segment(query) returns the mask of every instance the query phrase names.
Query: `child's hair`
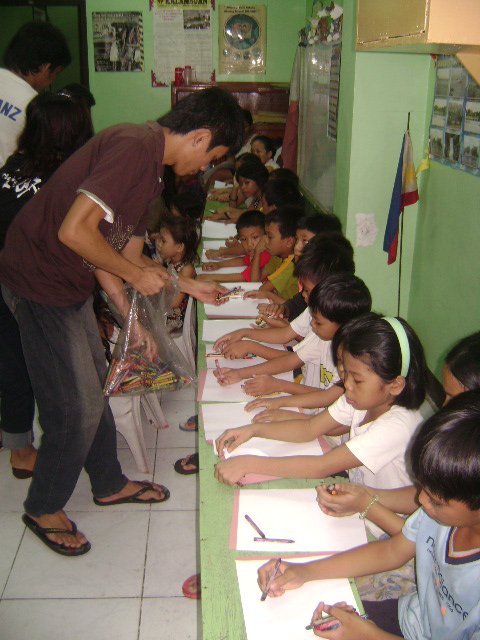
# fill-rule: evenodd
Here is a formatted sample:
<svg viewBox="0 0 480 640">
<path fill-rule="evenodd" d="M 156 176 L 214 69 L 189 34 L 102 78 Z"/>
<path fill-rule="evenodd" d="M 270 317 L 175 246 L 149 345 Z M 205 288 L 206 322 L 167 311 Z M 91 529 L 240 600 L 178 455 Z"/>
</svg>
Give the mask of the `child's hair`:
<svg viewBox="0 0 480 640">
<path fill-rule="evenodd" d="M 252 227 L 258 227 L 264 230 L 265 224 L 265 215 L 257 210 L 248 210 L 241 214 L 236 223 L 236 229 L 238 234 L 242 229 Z"/>
<path fill-rule="evenodd" d="M 253 118 L 251 112 L 247 109 L 242 107 L 242 111 L 244 120 L 244 125 L 249 127 L 253 125 Z"/>
<path fill-rule="evenodd" d="M 64 95 L 71 98 L 76 101 L 81 102 L 85 108 L 90 109 L 96 104 L 95 98 L 88 88 L 81 84 L 74 82 L 64 86 L 64 87 L 57 92 L 58 95 Z"/>
<path fill-rule="evenodd" d="M 170 208 L 175 207 L 181 215 L 187 217 L 197 220 L 201 218 L 204 210 L 204 201 L 198 195 L 186 192 L 184 193 L 174 194 L 170 200 Z"/>
<path fill-rule="evenodd" d="M 337 216 L 330 214 L 326 214 L 320 212 L 314 215 L 302 217 L 298 223 L 298 229 L 304 229 L 314 234 L 331 232 L 338 233 L 342 233 L 341 223 Z"/>
<path fill-rule="evenodd" d="M 304 279 L 308 279 L 316 283 L 320 282 L 333 273 L 343 273 L 352 274 L 356 271 L 353 256 L 353 248 L 349 240 L 339 233 L 329 233 L 327 234 L 319 234 L 312 238 L 306 246 L 296 263 L 294 273 L 297 278 Z"/>
<path fill-rule="evenodd" d="M 235 173 L 237 181 L 242 178 L 253 180 L 262 191 L 268 179 L 268 171 L 261 162 L 249 160 L 246 160 L 240 164 Z"/>
<path fill-rule="evenodd" d="M 169 214 L 161 219 L 159 226 L 159 230 L 164 229 L 168 230 L 177 244 L 184 243 L 185 252 L 182 259 L 187 263 L 194 263 L 197 258 L 197 251 L 200 240 L 199 228 L 197 223 L 193 219 L 184 217 L 179 217 Z"/>
<path fill-rule="evenodd" d="M 269 182 L 273 182 L 277 180 L 282 180 L 288 181 L 298 187 L 299 185 L 299 177 L 293 170 L 283 167 L 278 168 L 273 170 L 270 174 L 269 178 Z"/>
<path fill-rule="evenodd" d="M 23 177 L 47 175 L 57 169 L 61 163 L 90 139 L 93 135 L 93 127 L 91 118 L 82 105 L 67 96 L 44 92 L 34 97 L 27 106 L 25 126 L 19 138 L 16 158 L 20 160 L 21 167 L 19 171 Z"/>
<path fill-rule="evenodd" d="M 270 138 L 267 136 L 261 135 L 257 135 L 251 140 L 251 144 L 252 146 L 254 142 L 260 142 L 264 146 L 266 151 L 272 153 L 272 159 L 276 151 L 276 147 L 274 141 Z"/>
<path fill-rule="evenodd" d="M 448 353 L 445 359 L 445 363 L 452 374 L 467 390 L 480 389 L 480 331 L 473 334 L 460 340 Z"/>
<path fill-rule="evenodd" d="M 237 167 L 242 163 L 247 161 L 251 161 L 256 162 L 262 164 L 258 157 L 254 154 L 250 152 L 246 152 L 241 154 L 235 158 L 235 163 Z"/>
<path fill-rule="evenodd" d="M 471 510 L 480 510 L 480 390 L 476 390 L 463 393 L 455 397 L 437 413 L 430 417 L 421 427 L 413 441 L 410 454 L 412 470 L 417 482 L 433 496 L 446 501 L 454 499 L 462 502 Z"/>
<path fill-rule="evenodd" d="M 277 179 L 272 181 L 269 177 L 263 189 L 263 196 L 269 206 L 276 206 L 277 208 L 283 205 L 295 205 L 301 207 L 301 214 L 303 214 L 303 198 L 296 185 L 290 181 Z"/>
<path fill-rule="evenodd" d="M 291 205 L 285 205 L 272 212 L 265 215 L 265 227 L 270 224 L 277 224 L 282 239 L 291 237 L 295 238 L 299 214 L 299 208 Z"/>
<path fill-rule="evenodd" d="M 363 360 L 384 382 L 391 382 L 402 373 L 402 351 L 399 338 L 396 332 L 386 319 L 375 313 L 369 313 L 348 322 L 342 332 L 342 343 L 343 349 L 354 357 Z M 425 399 L 427 370 L 423 348 L 417 336 L 405 320 L 398 319 L 404 329 L 408 342 L 410 364 L 405 379 L 405 386 L 401 393 L 395 398 L 394 404 L 410 409 L 417 409 Z"/>
<path fill-rule="evenodd" d="M 364 281 L 352 274 L 338 273 L 329 276 L 314 287 L 310 294 L 308 304 L 312 314 L 318 312 L 328 320 L 342 325 L 355 318 L 371 311 L 372 300 L 370 292 Z"/>
</svg>

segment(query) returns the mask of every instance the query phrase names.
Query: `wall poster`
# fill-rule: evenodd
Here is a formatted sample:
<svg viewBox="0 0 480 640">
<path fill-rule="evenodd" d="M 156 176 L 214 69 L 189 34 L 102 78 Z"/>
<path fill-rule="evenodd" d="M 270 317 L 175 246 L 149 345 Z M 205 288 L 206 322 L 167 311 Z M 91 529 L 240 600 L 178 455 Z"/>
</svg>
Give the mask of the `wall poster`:
<svg viewBox="0 0 480 640">
<path fill-rule="evenodd" d="M 459 169 L 480 175 L 480 87 L 461 64 L 454 56 L 439 56 L 437 62 L 435 91 L 430 130 L 430 158 Z"/>
<path fill-rule="evenodd" d="M 232 6 L 220 5 L 219 10 L 219 69 L 221 74 L 242 73 L 266 73 L 266 5 L 240 6 Z"/>
<path fill-rule="evenodd" d="M 95 72 L 113 72 L 144 71 L 143 19 L 141 12 L 92 12 L 94 60 Z"/>
<path fill-rule="evenodd" d="M 169 86 L 174 79 L 175 68 L 190 65 L 193 71 L 193 82 L 204 83 L 211 82 L 213 73 L 211 13 L 214 0 L 150 0 L 150 9 L 153 13 L 154 57 L 154 67 L 152 71 L 152 87 Z"/>
</svg>

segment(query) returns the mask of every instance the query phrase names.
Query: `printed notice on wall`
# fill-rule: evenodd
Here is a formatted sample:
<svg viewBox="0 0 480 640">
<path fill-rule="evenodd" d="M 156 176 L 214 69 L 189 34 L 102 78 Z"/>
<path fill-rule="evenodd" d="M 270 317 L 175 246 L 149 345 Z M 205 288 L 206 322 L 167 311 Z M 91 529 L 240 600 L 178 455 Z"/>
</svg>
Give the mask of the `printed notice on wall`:
<svg viewBox="0 0 480 640">
<path fill-rule="evenodd" d="M 445 164 L 480 176 L 480 87 L 461 64 L 454 56 L 439 56 L 437 60 L 435 91 L 430 130 L 430 157 Z"/>
<path fill-rule="evenodd" d="M 92 12 L 94 60 L 95 72 L 127 72 L 144 70 L 143 21 L 141 12 Z"/>
<path fill-rule="evenodd" d="M 212 0 L 150 0 L 150 7 L 153 13 L 154 55 L 154 67 L 152 71 L 152 86 L 168 86 L 174 79 L 175 67 L 192 66 L 192 82 L 207 83 L 211 81 L 213 72 L 212 53 L 212 39 L 211 16 Z"/>
<path fill-rule="evenodd" d="M 220 5 L 219 10 L 219 66 L 221 74 L 242 73 L 265 73 L 266 67 L 266 9 L 265 5 L 245 6 L 230 6 Z"/>
</svg>

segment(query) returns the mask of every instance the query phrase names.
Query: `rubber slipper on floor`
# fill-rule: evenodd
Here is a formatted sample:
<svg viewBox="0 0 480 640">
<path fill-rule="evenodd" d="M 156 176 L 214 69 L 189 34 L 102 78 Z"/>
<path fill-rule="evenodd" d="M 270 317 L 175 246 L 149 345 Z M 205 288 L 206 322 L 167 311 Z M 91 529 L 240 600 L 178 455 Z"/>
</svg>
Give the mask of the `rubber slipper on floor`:
<svg viewBox="0 0 480 640">
<path fill-rule="evenodd" d="M 189 475 L 198 473 L 199 467 L 199 458 L 198 453 L 194 453 L 187 456 L 176 461 L 174 465 L 174 468 L 177 473 L 184 475 Z M 194 469 L 186 469 L 185 467 L 189 465 L 194 466 Z"/>
<path fill-rule="evenodd" d="M 166 501 L 171 496 L 169 491 L 164 485 L 158 485 L 163 494 L 163 498 L 159 499 L 152 498 L 146 499 L 141 499 L 141 496 L 150 490 L 157 490 L 156 486 L 152 483 L 147 481 L 134 481 L 136 485 L 140 485 L 140 489 L 132 495 L 106 502 L 105 501 L 101 501 L 95 497 L 93 499 L 94 503 L 99 506 L 107 506 L 132 503 L 135 504 L 154 504 Z"/>
<path fill-rule="evenodd" d="M 91 545 L 88 541 L 80 546 L 78 547 L 68 547 L 63 544 L 54 542 L 47 537 L 47 534 L 54 534 L 59 533 L 75 536 L 77 532 L 76 524 L 70 520 L 72 528 L 71 530 L 59 528 L 43 528 L 32 518 L 26 514 L 22 514 L 22 520 L 27 527 L 31 531 L 48 547 L 56 553 L 66 556 L 80 556 L 90 551 Z"/>
<path fill-rule="evenodd" d="M 183 431 L 198 431 L 198 415 L 194 415 L 189 418 L 188 419 L 185 423 L 181 424 L 179 424 L 179 429 Z M 187 426 L 190 425 L 192 426 Z"/>
<path fill-rule="evenodd" d="M 200 574 L 195 574 L 187 579 L 182 586 L 182 591 L 184 596 L 188 598 L 195 599 L 201 599 L 201 589 Z"/>
</svg>

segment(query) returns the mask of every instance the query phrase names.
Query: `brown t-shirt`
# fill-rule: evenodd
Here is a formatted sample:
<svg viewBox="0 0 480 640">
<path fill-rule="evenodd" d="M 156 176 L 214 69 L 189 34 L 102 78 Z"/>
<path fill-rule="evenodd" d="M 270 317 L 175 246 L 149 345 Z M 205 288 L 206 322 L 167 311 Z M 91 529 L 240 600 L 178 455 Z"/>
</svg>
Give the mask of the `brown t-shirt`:
<svg viewBox="0 0 480 640">
<path fill-rule="evenodd" d="M 164 138 L 161 126 L 153 121 L 143 125 L 124 124 L 112 127 L 98 134 L 60 166 L 47 183 L 21 210 L 9 228 L 4 249 L 0 254 L 0 281 L 18 295 L 36 302 L 54 306 L 67 306 L 83 302 L 93 291 L 95 282 L 93 266 L 58 240 L 58 231 L 77 194 L 84 192 L 108 210 L 98 229 L 113 248 L 120 252 L 132 236 L 143 236 L 146 228 L 148 204 L 163 191 L 163 172 Z"/>
</svg>

